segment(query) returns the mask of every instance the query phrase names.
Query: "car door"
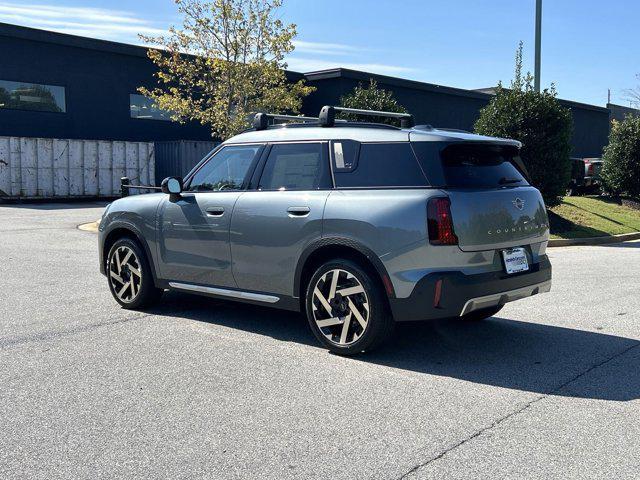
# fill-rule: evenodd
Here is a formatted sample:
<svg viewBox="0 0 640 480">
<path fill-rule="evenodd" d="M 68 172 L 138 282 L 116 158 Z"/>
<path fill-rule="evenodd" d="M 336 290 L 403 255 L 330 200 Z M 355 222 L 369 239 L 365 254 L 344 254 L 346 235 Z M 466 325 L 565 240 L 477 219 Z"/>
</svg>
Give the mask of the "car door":
<svg viewBox="0 0 640 480">
<path fill-rule="evenodd" d="M 185 183 L 185 191 L 177 198 L 167 197 L 159 207 L 158 218 L 159 235 L 158 244 L 161 275 L 167 280 L 200 285 L 235 287 L 231 267 L 231 255 L 229 241 L 229 230 L 234 206 L 245 190 L 248 180 L 263 149 L 263 145 L 231 145 L 222 148 L 199 168 Z"/>
<path fill-rule="evenodd" d="M 297 262 L 304 248 L 312 241 L 322 236 L 322 220 L 325 203 L 332 186 L 325 142 L 302 142 L 270 145 L 268 154 L 256 171 L 256 190 L 249 190 L 238 199 L 232 219 L 231 232 L 231 247 L 233 262 L 233 274 L 240 289 L 293 296 L 293 280 Z"/>
</svg>

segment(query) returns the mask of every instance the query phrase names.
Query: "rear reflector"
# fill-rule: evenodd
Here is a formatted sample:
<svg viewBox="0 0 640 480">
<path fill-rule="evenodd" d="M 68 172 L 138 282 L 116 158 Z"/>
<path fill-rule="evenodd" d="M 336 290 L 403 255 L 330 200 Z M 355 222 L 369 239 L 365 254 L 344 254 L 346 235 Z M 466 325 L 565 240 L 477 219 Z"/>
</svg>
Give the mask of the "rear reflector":
<svg viewBox="0 0 640 480">
<path fill-rule="evenodd" d="M 387 276 L 386 274 L 382 276 L 383 283 L 388 296 L 391 297 L 395 297 L 395 294 L 393 285 L 388 275 Z"/>
<path fill-rule="evenodd" d="M 428 219 L 428 230 L 430 243 L 434 245 L 458 245 L 458 239 L 454 231 L 450 207 L 450 202 L 449 198 L 443 197 L 438 198 L 433 198 L 429 200 L 427 209 Z"/>
<path fill-rule="evenodd" d="M 443 280 L 439 278 L 436 282 L 435 286 L 434 297 L 434 301 L 433 305 L 435 308 L 439 308 L 440 306 L 441 297 L 442 293 L 442 286 Z"/>
</svg>

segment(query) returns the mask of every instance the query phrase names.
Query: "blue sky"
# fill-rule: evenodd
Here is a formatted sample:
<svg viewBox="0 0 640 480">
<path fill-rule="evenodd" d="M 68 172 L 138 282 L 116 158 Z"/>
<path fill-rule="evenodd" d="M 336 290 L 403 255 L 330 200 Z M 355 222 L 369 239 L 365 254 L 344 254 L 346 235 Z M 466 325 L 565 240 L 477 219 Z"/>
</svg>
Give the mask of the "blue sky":
<svg viewBox="0 0 640 480">
<path fill-rule="evenodd" d="M 462 88 L 480 88 L 494 85 L 500 80 L 506 83 L 512 78 L 515 51 L 520 40 L 524 42 L 525 68 L 533 71 L 533 53 L 535 0 L 286 0 L 280 14 L 283 20 L 298 24 L 297 48 L 288 60 L 290 69 L 304 72 L 339 66 Z M 613 103 L 628 105 L 624 91 L 640 83 L 635 76 L 640 73 L 640 2 L 629 0 L 543 0 L 543 25 L 542 85 L 556 84 L 560 97 L 604 106 L 610 87 Z M 137 33 L 158 34 L 180 21 L 173 0 L 64 0 L 8 1 L 0 0 L 0 21 L 137 44 Z"/>
</svg>

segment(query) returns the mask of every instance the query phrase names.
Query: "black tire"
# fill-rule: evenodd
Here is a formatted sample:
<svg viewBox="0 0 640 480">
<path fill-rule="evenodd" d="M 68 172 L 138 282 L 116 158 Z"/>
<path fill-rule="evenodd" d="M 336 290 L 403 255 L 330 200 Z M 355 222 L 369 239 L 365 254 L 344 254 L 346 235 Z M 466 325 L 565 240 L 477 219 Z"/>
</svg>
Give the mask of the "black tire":
<svg viewBox="0 0 640 480">
<path fill-rule="evenodd" d="M 331 351 L 340 355 L 351 355 L 373 350 L 391 337 L 394 329 L 394 322 L 388 306 L 385 292 L 378 279 L 356 262 L 346 259 L 335 259 L 325 263 L 318 268 L 307 284 L 305 291 L 305 308 L 310 327 L 319 342 Z M 336 270 L 338 278 L 333 297 L 330 296 L 331 286 Z M 331 308 L 330 312 L 315 293 L 316 286 L 326 302 Z M 362 293 L 349 293 L 342 296 L 339 290 L 357 290 L 362 286 Z M 318 322 L 323 320 L 343 322 L 322 327 Z M 364 321 L 366 326 L 362 327 Z"/>
<path fill-rule="evenodd" d="M 492 307 L 478 310 L 471 312 L 463 316 L 462 319 L 466 321 L 480 321 L 491 317 L 495 315 L 502 310 L 503 306 L 495 306 L 497 307 Z"/>
<path fill-rule="evenodd" d="M 164 291 L 155 287 L 153 276 L 146 254 L 136 241 L 129 238 L 120 238 L 112 245 L 107 256 L 106 265 L 106 272 L 110 290 L 115 300 L 123 307 L 127 309 L 141 309 L 156 303 Z M 128 287 L 124 286 L 130 281 L 134 283 Z M 122 261 L 122 265 L 118 265 L 118 261 Z M 120 290 L 126 293 L 119 294 Z"/>
</svg>

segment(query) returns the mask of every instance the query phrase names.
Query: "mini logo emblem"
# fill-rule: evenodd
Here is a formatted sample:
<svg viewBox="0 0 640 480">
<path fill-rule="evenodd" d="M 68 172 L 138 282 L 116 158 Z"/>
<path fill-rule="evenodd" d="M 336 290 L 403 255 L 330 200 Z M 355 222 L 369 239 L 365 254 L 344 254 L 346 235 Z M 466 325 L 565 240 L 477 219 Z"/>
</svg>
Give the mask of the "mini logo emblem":
<svg viewBox="0 0 640 480">
<path fill-rule="evenodd" d="M 511 203 L 519 210 L 523 210 L 525 205 L 525 201 L 519 198 L 517 198 Z"/>
</svg>

